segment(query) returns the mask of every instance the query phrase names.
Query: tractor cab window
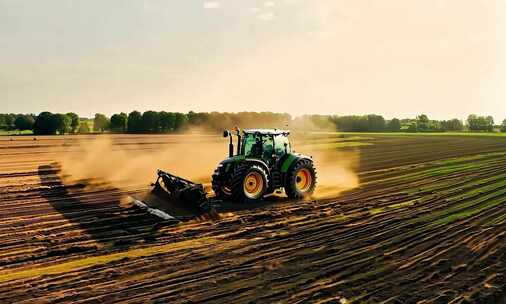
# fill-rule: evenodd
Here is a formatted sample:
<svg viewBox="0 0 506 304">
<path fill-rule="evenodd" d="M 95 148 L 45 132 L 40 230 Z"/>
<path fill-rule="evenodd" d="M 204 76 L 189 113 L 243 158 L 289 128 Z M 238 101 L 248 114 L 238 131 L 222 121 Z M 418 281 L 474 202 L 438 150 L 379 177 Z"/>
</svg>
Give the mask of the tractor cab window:
<svg viewBox="0 0 506 304">
<path fill-rule="evenodd" d="M 264 160 L 269 160 L 271 159 L 273 154 L 274 154 L 274 140 L 272 135 L 266 135 L 268 136 L 263 136 L 263 151 L 262 155 Z"/>
<path fill-rule="evenodd" d="M 266 159 L 270 159 L 274 152 L 274 140 L 272 135 L 265 135 L 261 136 L 260 134 L 245 134 L 243 140 L 243 145 L 242 154 L 249 157 L 253 157 Z"/>
<path fill-rule="evenodd" d="M 280 135 L 275 137 L 275 153 L 277 156 L 281 156 L 285 154 L 285 150 L 288 154 L 289 153 L 291 152 L 291 149 L 289 141 L 287 136 Z M 285 143 L 286 144 L 286 151 L 285 149 Z"/>
<path fill-rule="evenodd" d="M 242 154 L 246 156 L 260 157 L 262 153 L 262 145 L 261 138 L 259 135 L 250 133 L 248 134 L 244 134 L 242 148 Z"/>
</svg>

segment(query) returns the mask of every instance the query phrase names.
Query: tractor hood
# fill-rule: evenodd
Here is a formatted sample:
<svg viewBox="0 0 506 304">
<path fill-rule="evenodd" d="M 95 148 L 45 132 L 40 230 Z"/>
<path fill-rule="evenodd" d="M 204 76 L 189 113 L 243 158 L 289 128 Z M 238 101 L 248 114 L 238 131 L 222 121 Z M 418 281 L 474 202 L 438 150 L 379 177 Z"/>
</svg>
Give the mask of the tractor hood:
<svg viewBox="0 0 506 304">
<path fill-rule="evenodd" d="M 233 163 L 245 160 L 246 159 L 244 155 L 237 155 L 224 159 L 221 163 L 220 161 L 220 165 L 225 165 L 231 163 Z"/>
<path fill-rule="evenodd" d="M 245 156 L 243 155 L 237 155 L 225 159 L 218 164 L 218 170 L 222 171 L 223 172 L 228 172 L 231 166 L 234 164 L 242 161 L 245 160 Z"/>
<path fill-rule="evenodd" d="M 244 155 L 235 155 L 237 156 L 230 157 L 222 161 L 218 166 L 218 170 L 222 171 L 227 172 L 237 164 L 245 161 L 247 162 L 251 162 L 256 163 L 262 166 L 267 170 L 268 170 L 268 166 L 267 165 L 263 160 L 256 158 L 245 157 Z"/>
<path fill-rule="evenodd" d="M 227 158 L 218 164 L 218 169 L 222 170 L 227 173 L 231 167 L 235 164 L 243 161 L 248 160 L 264 163 L 263 161 L 255 158 L 248 158 L 243 155 L 238 155 L 231 157 Z M 312 161 L 312 157 L 310 156 L 298 153 L 289 153 L 285 160 L 283 162 L 281 166 L 281 172 L 287 172 L 291 165 L 295 163 L 298 159 L 307 159 Z"/>
</svg>

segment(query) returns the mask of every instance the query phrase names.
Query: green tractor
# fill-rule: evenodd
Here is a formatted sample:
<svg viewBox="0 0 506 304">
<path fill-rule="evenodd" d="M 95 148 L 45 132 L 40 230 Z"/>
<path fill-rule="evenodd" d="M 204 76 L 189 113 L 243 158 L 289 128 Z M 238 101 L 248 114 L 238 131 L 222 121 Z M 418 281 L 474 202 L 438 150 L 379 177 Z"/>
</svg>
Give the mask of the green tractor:
<svg viewBox="0 0 506 304">
<path fill-rule="evenodd" d="M 296 153 L 292 149 L 288 138 L 289 131 L 273 129 L 253 129 L 241 131 L 235 127 L 234 131 L 237 138 L 237 147 L 234 155 L 233 133 L 225 129 L 223 136 L 229 138 L 229 157 L 220 163 L 212 176 L 212 187 L 217 199 L 238 202 L 257 202 L 265 196 L 283 188 L 287 196 L 292 199 L 299 199 L 310 196 L 315 190 L 317 177 L 312 157 Z"/>
<path fill-rule="evenodd" d="M 283 188 L 288 197 L 294 199 L 299 199 L 309 196 L 314 192 L 316 185 L 316 172 L 311 157 L 296 153 L 292 149 L 288 138 L 289 132 L 275 129 L 265 129 L 245 130 L 241 133 L 236 127 L 235 132 L 237 136 L 237 148 L 234 155 L 233 134 L 225 130 L 223 136 L 230 138 L 229 149 L 229 157 L 220 163 L 212 176 L 212 187 L 215 193 L 215 198 L 208 197 L 204 186 L 162 170 L 158 170 L 156 181 L 152 184 L 153 188 L 146 193 L 135 194 L 130 197 L 135 206 L 161 218 L 166 222 L 178 222 L 204 216 L 204 217 L 219 218 L 217 213 L 225 201 L 243 203 L 258 202 L 265 196 Z"/>
</svg>

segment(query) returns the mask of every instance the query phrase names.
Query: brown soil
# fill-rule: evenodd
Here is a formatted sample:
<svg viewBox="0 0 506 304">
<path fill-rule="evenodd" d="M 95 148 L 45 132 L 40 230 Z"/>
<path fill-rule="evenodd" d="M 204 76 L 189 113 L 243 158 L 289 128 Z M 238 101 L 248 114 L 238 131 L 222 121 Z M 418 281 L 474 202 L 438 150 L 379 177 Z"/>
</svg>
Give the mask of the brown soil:
<svg viewBox="0 0 506 304">
<path fill-rule="evenodd" d="M 60 170 L 61 158 L 80 153 L 83 141 L 93 144 L 94 136 L 38 137 L 36 141 L 31 137 L 0 137 L 0 303 L 97 303 L 115 302 L 138 303 L 350 303 L 506 303 L 506 138 L 496 137 L 369 135 L 354 139 L 327 135 L 296 139 L 300 144 L 350 141 L 370 144 L 329 149 L 331 156 L 322 166 L 331 166 L 341 157 L 356 155 L 356 159 L 346 168 L 358 176 L 358 184 L 330 198 L 301 202 L 291 202 L 281 199 L 222 213 L 219 221 L 191 221 L 171 226 L 160 226 L 159 219 L 122 203 L 124 196 L 144 192 L 151 181 L 132 180 L 117 185 L 96 175 L 77 179 Z M 153 153 L 184 141 L 223 145 L 226 153 L 226 143 L 206 137 L 117 135 L 108 137 L 113 148 L 128 148 L 138 155 Z"/>
</svg>

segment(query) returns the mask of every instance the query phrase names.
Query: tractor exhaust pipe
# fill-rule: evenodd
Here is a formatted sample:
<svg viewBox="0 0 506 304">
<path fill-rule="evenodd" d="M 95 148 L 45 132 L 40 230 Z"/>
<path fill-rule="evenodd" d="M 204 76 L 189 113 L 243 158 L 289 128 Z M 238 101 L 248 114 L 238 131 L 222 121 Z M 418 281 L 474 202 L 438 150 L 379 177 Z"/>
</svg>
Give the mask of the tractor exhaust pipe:
<svg viewBox="0 0 506 304">
<path fill-rule="evenodd" d="M 241 140 L 242 138 L 240 134 L 238 132 L 238 136 L 237 151 L 237 155 L 240 155 L 241 153 Z"/>
<path fill-rule="evenodd" d="M 229 137 L 229 157 L 233 157 L 234 149 L 233 141 L 231 132 L 230 132 L 227 130 L 226 129 L 223 133 L 223 136 L 224 138 Z"/>
<path fill-rule="evenodd" d="M 237 127 L 235 127 L 235 129 L 237 137 L 237 155 L 240 155 L 241 153 L 241 143 L 242 137 L 240 131 L 241 130 Z"/>
</svg>

